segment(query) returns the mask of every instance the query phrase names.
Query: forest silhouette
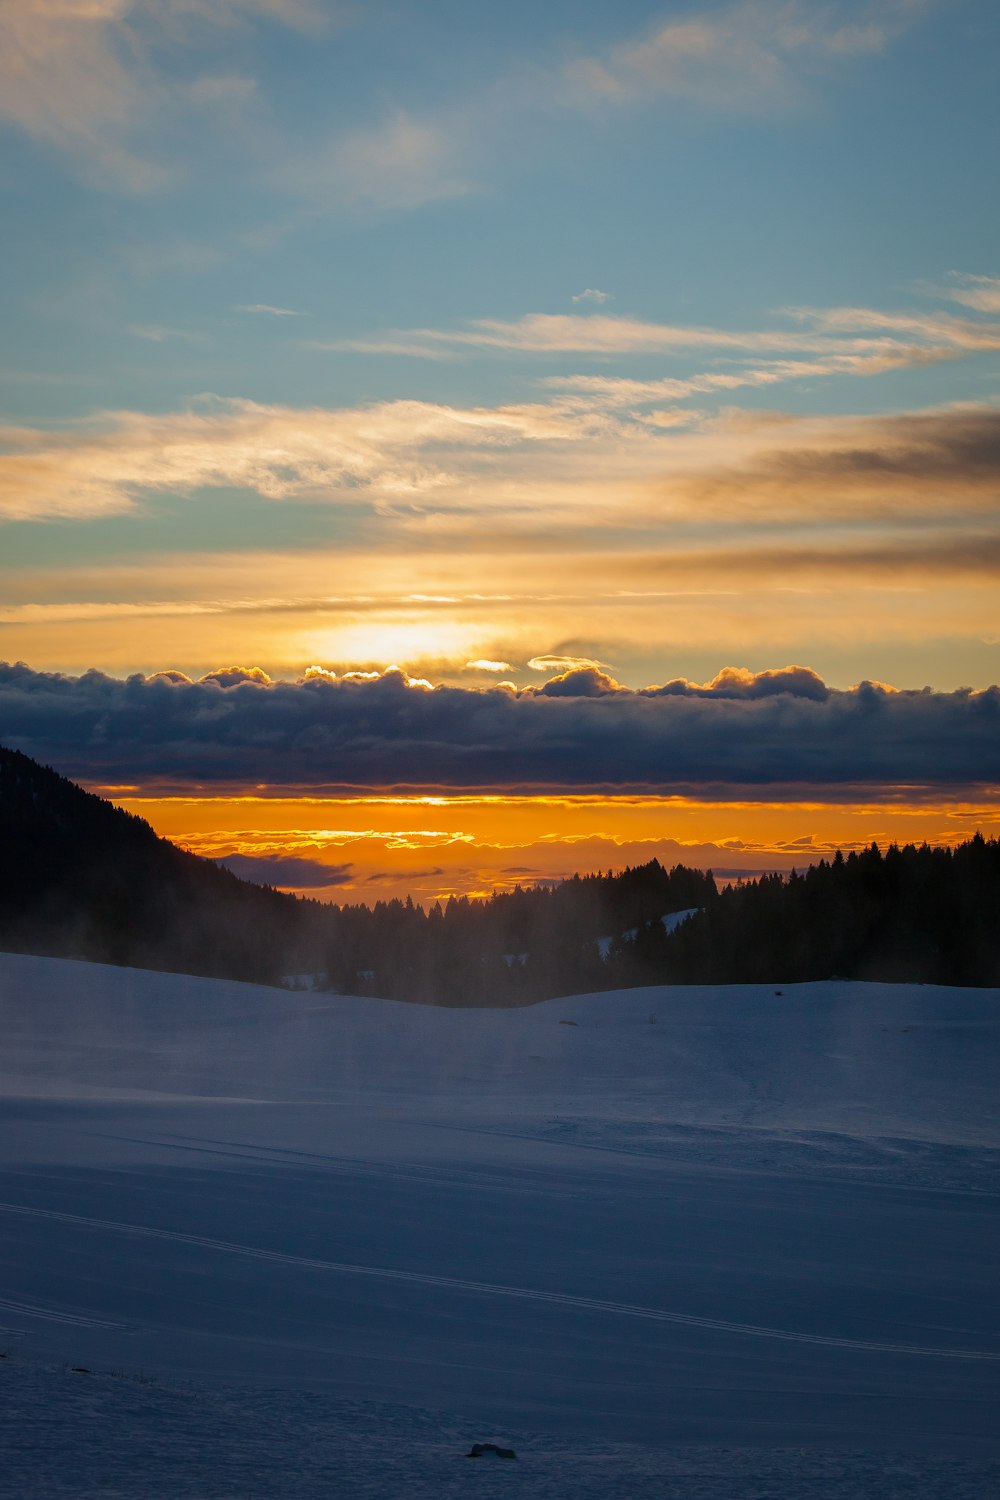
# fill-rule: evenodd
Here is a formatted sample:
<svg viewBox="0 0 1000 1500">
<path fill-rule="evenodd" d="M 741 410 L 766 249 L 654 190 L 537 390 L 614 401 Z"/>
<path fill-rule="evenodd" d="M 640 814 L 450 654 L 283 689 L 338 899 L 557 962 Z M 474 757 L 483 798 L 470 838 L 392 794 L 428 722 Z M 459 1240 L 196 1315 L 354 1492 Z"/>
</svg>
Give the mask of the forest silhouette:
<svg viewBox="0 0 1000 1500">
<path fill-rule="evenodd" d="M 338 907 L 251 883 L 158 837 L 150 826 L 14 750 L 0 749 L 0 949 L 271 984 L 313 983 L 339 992 L 452 1006 L 518 1006 L 561 995 L 660 984 L 791 983 L 832 978 L 1000 986 L 1000 842 L 977 836 L 953 848 L 906 845 L 839 853 L 790 876 L 771 875 L 719 888 L 711 872 L 651 862 L 619 871 L 578 875 L 555 885 L 512 889 L 484 899 L 453 897 L 426 910 L 409 899 Z M 663 919 L 680 912 L 691 913 L 675 924 Z"/>
</svg>

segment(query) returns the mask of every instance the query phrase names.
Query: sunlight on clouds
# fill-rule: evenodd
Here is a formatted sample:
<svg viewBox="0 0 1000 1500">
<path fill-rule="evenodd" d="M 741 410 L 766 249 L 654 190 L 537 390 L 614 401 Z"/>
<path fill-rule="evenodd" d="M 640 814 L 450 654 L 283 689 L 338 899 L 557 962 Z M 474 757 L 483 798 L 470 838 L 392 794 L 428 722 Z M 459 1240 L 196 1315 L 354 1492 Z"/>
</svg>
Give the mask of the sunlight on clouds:
<svg viewBox="0 0 1000 1500">
<path fill-rule="evenodd" d="M 561 655 L 545 655 L 532 657 L 526 664 L 533 671 L 545 673 L 561 673 L 581 669 L 592 669 L 603 670 L 607 664 L 591 658 Z"/>
<path fill-rule="evenodd" d="M 404 353 L 437 357 L 442 350 L 476 349 L 531 353 L 641 354 L 699 350 L 726 350 L 752 354 L 772 351 L 827 356 L 835 361 L 828 372 L 820 367 L 812 373 L 835 373 L 852 373 L 848 356 L 855 359 L 857 372 L 865 373 L 867 360 L 872 370 L 915 365 L 974 351 L 994 351 L 1000 347 L 1000 327 L 946 315 L 891 314 L 863 308 L 808 309 L 789 308 L 784 315 L 815 326 L 805 333 L 788 328 L 727 330 L 722 328 L 665 324 L 605 313 L 575 314 L 529 313 L 516 320 L 476 319 L 457 329 L 414 328 L 393 330 L 385 335 L 337 341 L 327 347 L 366 353 Z M 887 336 L 896 332 L 910 335 L 907 341 Z M 872 329 L 885 330 L 879 337 L 869 336 Z"/>
<path fill-rule="evenodd" d="M 589 399 L 461 408 L 416 401 L 393 401 L 355 409 L 293 409 L 235 400 L 206 402 L 204 409 L 150 416 L 128 411 L 104 414 L 82 432 L 0 428 L 0 518 L 110 514 L 130 510 L 143 490 L 189 494 L 201 487 L 246 487 L 271 500 L 306 499 L 368 504 L 414 527 L 436 524 L 439 516 L 474 511 L 538 518 L 601 516 L 620 527 L 645 522 L 654 507 L 675 516 L 755 511 L 773 518 L 802 514 L 795 476 L 808 477 L 811 510 L 815 515 L 942 508 L 940 480 L 948 475 L 947 505 L 992 503 L 998 411 L 990 406 L 970 406 L 896 416 L 811 418 L 728 409 L 689 423 L 663 425 L 663 413 L 617 412 L 618 392 L 583 386 Z"/>
<path fill-rule="evenodd" d="M 716 663 L 731 656 L 732 643 L 766 661 L 839 656 L 833 676 L 844 684 L 863 675 L 893 675 L 885 654 L 924 640 L 950 640 L 953 659 L 947 683 L 982 682 L 986 665 L 967 645 L 995 635 L 995 601 L 1000 569 L 1000 538 L 976 527 L 962 534 L 919 526 L 882 532 L 870 522 L 853 534 L 829 530 L 727 527 L 726 540 L 673 534 L 649 539 L 646 547 L 610 546 L 602 530 L 523 539 L 497 529 L 487 550 L 479 526 L 455 533 L 452 546 L 417 552 L 381 550 L 375 545 L 270 554 L 232 552 L 192 559 L 166 555 L 138 564 L 29 570 L 4 584 L 11 602 L 0 608 L 4 655 L 84 670 L 96 661 L 112 669 L 137 670 L 161 659 L 168 638 L 172 662 L 196 676 L 226 659 L 258 661 L 274 675 L 297 674 L 310 662 L 337 672 L 395 661 L 419 675 L 455 681 L 471 670 L 511 672 L 548 656 L 554 670 L 603 661 L 633 686 L 654 680 L 668 662 L 690 673 L 693 644 Z"/>
<path fill-rule="evenodd" d="M 393 610 L 395 620 L 373 619 L 320 630 L 306 635 L 304 655 L 318 657 L 331 662 L 361 662 L 418 664 L 429 661 L 463 661 L 477 642 L 480 631 L 456 621 L 410 611 Z"/>
<path fill-rule="evenodd" d="M 769 660 L 834 651 L 840 665 L 853 654 L 862 672 L 892 675 L 863 654 L 928 639 L 953 642 L 957 680 L 982 681 L 985 656 L 973 648 L 992 637 L 1000 538 L 996 525 L 1000 409 L 987 402 L 874 415 L 811 416 L 730 404 L 739 394 L 815 377 L 858 376 L 944 358 L 972 359 L 1000 346 L 1000 325 L 984 317 L 837 307 L 793 310 L 794 326 L 762 333 L 650 324 L 600 313 L 479 322 L 456 332 L 416 331 L 429 340 L 486 341 L 521 352 L 647 350 L 724 355 L 725 364 L 648 378 L 576 371 L 541 377 L 541 399 L 469 406 L 405 399 L 351 407 L 294 407 L 205 396 L 188 410 L 151 414 L 121 409 L 67 425 L 0 429 L 0 518 L 18 521 L 175 513 L 213 489 L 249 490 L 269 502 L 333 509 L 321 543 L 269 554 L 230 552 L 20 570 L 9 578 L 2 618 L 9 653 L 82 669 L 94 662 L 137 669 L 158 653 L 161 625 L 169 618 L 177 663 L 203 672 L 209 624 L 213 658 L 258 660 L 269 669 L 298 671 L 310 660 L 339 671 L 399 664 L 430 679 L 460 680 L 469 671 L 518 672 L 525 662 L 611 663 L 631 682 L 678 653 L 728 651 L 733 638 Z M 863 596 L 863 609 L 843 610 L 844 588 Z M 292 309 L 247 303 L 276 316 Z"/>
<path fill-rule="evenodd" d="M 651 859 L 715 869 L 720 877 L 798 866 L 843 849 L 908 842 L 953 843 L 981 829 L 986 835 L 1000 830 L 1000 802 L 949 800 L 794 800 L 759 802 L 623 797 L 367 797 L 354 799 L 278 798 L 143 798 L 121 789 L 114 801 L 150 821 L 159 833 L 215 860 L 231 855 L 307 858 L 336 869 L 348 861 L 349 875 L 327 890 L 317 878 L 314 892 L 323 899 L 349 903 L 410 894 L 426 903 L 454 894 L 477 893 L 563 878 L 579 870 L 614 868 Z M 426 827 L 427 805 L 434 806 L 435 827 Z M 425 868 L 433 850 L 433 869 Z"/>
</svg>

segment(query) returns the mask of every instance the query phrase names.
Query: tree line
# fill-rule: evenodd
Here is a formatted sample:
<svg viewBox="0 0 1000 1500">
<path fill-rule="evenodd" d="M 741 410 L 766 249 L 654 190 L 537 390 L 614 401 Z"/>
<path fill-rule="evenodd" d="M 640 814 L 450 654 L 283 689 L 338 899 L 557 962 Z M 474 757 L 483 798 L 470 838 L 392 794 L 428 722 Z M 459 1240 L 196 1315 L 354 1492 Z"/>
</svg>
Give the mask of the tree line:
<svg viewBox="0 0 1000 1500">
<path fill-rule="evenodd" d="M 839 977 L 861 980 L 1000 987 L 1000 841 L 977 835 L 953 848 L 891 844 L 883 851 L 875 844 L 846 856 L 840 852 L 788 877 L 770 875 L 724 890 L 661 948 L 653 966 L 664 982 L 728 983 L 805 981 Z"/>
<path fill-rule="evenodd" d="M 555 996 L 620 987 L 619 976 L 641 965 L 649 930 L 666 934 L 663 915 L 713 903 L 719 895 L 712 874 L 678 865 L 668 870 L 655 859 L 637 867 L 573 877 L 558 884 L 497 892 L 485 899 L 454 897 L 425 911 L 409 899 L 333 909 L 326 965 L 331 984 L 343 991 L 451 1005 L 520 1005 Z M 627 983 L 661 982 L 628 978 Z"/>
<path fill-rule="evenodd" d="M 149 825 L 14 751 L 0 749 L 0 949 L 280 985 L 290 975 L 315 974 L 328 989 L 451 1006 L 522 1005 L 558 995 L 668 983 L 785 983 L 832 978 L 1000 986 L 1000 843 L 978 836 L 954 848 L 877 846 L 824 860 L 790 876 L 771 875 L 719 888 L 711 873 L 652 861 L 620 871 L 578 875 L 558 884 L 495 893 L 485 900 L 458 896 L 425 910 L 408 899 L 365 905 L 328 905 L 252 884 L 159 838 Z M 672 929 L 663 917 L 686 910 L 695 912 Z"/>
</svg>

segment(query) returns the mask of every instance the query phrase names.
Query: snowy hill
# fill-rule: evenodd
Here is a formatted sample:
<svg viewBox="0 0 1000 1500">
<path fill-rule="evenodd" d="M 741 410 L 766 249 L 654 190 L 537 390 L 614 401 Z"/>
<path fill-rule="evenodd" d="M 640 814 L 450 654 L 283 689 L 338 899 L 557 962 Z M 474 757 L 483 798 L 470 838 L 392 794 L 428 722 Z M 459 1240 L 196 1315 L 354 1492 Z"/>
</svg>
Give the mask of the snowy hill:
<svg viewBox="0 0 1000 1500">
<path fill-rule="evenodd" d="M 987 1494 L 1000 1453 L 991 1411 L 1000 1373 L 1000 1319 L 993 1271 L 998 1217 L 1000 992 L 856 984 L 640 990 L 553 1000 L 522 1011 L 460 1011 L 271 989 L 64 961 L 0 954 L 0 1241 L 6 1273 L 0 1300 L 3 1406 L 20 1434 L 0 1495 L 325 1496 L 336 1474 L 351 1495 L 456 1495 L 469 1489 L 535 1496 L 941 1496 Z M 461 1460 L 473 1441 L 505 1441 L 519 1450 L 515 1482 L 502 1462 Z"/>
</svg>

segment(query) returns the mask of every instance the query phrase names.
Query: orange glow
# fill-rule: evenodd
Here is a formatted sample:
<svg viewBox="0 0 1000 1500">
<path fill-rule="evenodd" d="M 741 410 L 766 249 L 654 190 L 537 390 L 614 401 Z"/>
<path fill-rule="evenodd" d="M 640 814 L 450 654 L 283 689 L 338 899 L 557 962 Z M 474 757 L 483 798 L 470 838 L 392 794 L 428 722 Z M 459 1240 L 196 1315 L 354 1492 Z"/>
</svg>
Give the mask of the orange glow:
<svg viewBox="0 0 1000 1500">
<path fill-rule="evenodd" d="M 713 869 L 721 879 L 804 866 L 829 854 L 878 842 L 954 844 L 980 830 L 987 835 L 1000 833 L 1000 794 L 973 802 L 943 799 L 906 800 L 911 789 L 902 789 L 899 802 L 886 793 L 878 801 L 705 801 L 681 797 L 604 796 L 390 795 L 327 798 L 314 796 L 144 797 L 93 787 L 151 823 L 158 833 L 203 856 L 219 859 L 236 854 L 257 860 L 289 858 L 313 861 L 336 872 L 336 883 L 293 888 L 322 900 L 365 903 L 409 895 L 424 905 L 453 894 L 477 895 L 650 860 Z M 280 866 L 253 876 L 282 886 Z"/>
</svg>

